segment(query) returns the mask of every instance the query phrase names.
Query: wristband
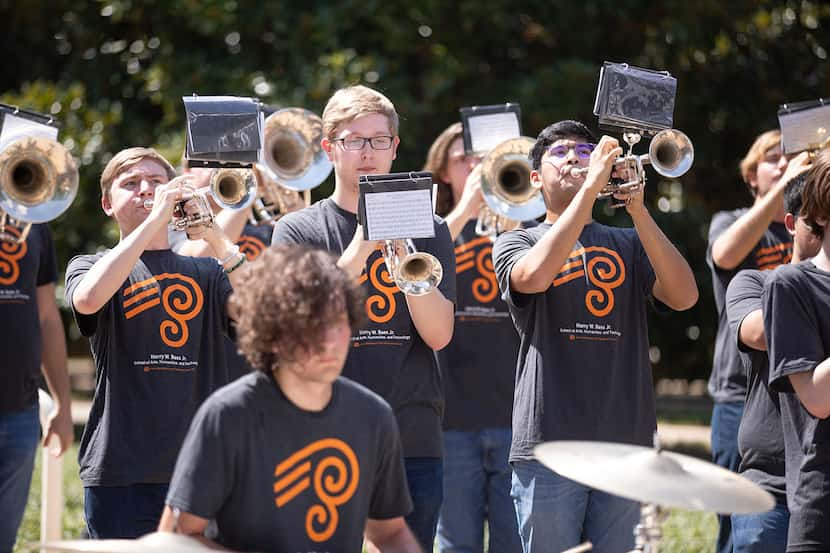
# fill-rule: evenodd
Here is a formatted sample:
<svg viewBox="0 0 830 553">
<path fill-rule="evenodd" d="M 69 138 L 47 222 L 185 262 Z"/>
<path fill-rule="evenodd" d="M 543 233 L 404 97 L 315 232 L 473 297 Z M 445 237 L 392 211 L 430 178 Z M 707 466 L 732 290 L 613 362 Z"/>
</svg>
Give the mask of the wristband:
<svg viewBox="0 0 830 553">
<path fill-rule="evenodd" d="M 237 269 L 245 263 L 247 259 L 247 256 L 243 253 L 239 256 L 239 260 L 231 267 L 226 269 L 224 267 L 223 270 L 225 274 L 229 274 L 236 270 Z"/>
<path fill-rule="evenodd" d="M 230 252 L 224 259 L 220 260 L 217 257 L 217 261 L 219 265 L 224 267 L 225 264 L 229 262 L 232 258 L 240 253 L 240 249 L 238 245 L 234 244 Z"/>
</svg>

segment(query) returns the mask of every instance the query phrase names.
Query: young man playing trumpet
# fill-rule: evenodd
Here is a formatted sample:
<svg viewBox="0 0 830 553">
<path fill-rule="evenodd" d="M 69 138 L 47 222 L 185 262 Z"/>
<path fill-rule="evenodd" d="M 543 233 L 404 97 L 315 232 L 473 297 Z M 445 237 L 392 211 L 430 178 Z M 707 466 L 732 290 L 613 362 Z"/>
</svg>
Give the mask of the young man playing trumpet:
<svg viewBox="0 0 830 553">
<path fill-rule="evenodd" d="M 633 549 L 633 530 L 639 515 L 639 504 L 572 482 L 547 469 L 534 459 L 533 448 L 548 440 L 594 440 L 651 446 L 656 423 L 646 324 L 646 304 L 651 297 L 678 311 L 693 307 L 699 294 L 690 266 L 654 222 L 644 204 L 642 191 L 617 196 L 634 222 L 634 228 L 611 228 L 592 221 L 592 210 L 600 190 L 608 184 L 616 158 L 623 153 L 616 139 L 604 136 L 597 145 L 587 127 L 575 121 L 559 121 L 540 132 L 531 154 L 532 166 L 531 181 L 541 189 L 547 209 L 545 222 L 534 228 L 509 231 L 496 240 L 493 256 L 499 283 L 520 336 L 513 414 L 513 435 L 510 458 L 513 468 L 513 495 L 524 552 L 562 551 L 589 539 L 598 553 Z M 588 167 L 587 174 L 573 169 Z"/>
<path fill-rule="evenodd" d="M 443 394 L 434 352 L 446 346 L 452 336 L 455 293 L 455 269 L 452 242 L 445 222 L 435 217 L 435 238 L 413 240 L 417 249 L 434 255 L 443 267 L 443 278 L 439 285 L 423 296 L 404 295 L 392 280 L 377 242 L 363 240 L 363 228 L 357 222 L 359 175 L 389 173 L 398 147 L 398 116 L 389 98 L 364 86 L 353 86 L 336 91 L 323 112 L 323 147 L 335 167 L 335 188 L 332 196 L 300 211 L 288 214 L 276 224 L 272 244 L 308 244 L 328 250 L 339 256 L 338 265 L 361 283 L 366 294 L 368 325 L 354 336 L 343 374 L 381 395 L 393 407 L 401 433 L 407 477 L 414 508 L 406 520 L 424 550 L 431 551 L 442 497 L 442 449 L 441 418 L 443 410 Z"/>
<path fill-rule="evenodd" d="M 245 258 L 220 230 L 202 225 L 191 227 L 190 236 L 203 238 L 212 248 L 217 259 L 182 257 L 169 250 L 167 227 L 177 205 L 186 200 L 185 211 L 193 210 L 192 189 L 182 187 L 182 178 L 175 179 L 172 165 L 150 148 L 130 148 L 117 153 L 106 166 L 101 177 L 102 209 L 115 220 L 121 233 L 118 245 L 101 253 L 74 257 L 67 266 L 65 295 L 82 335 L 89 337 L 97 375 L 95 397 L 79 451 L 80 476 L 85 489 L 85 516 L 91 538 L 134 538 L 153 531 L 158 523 L 175 459 L 191 418 L 199 404 L 211 392 L 228 381 L 223 338 L 229 327 L 227 301 Z"/>
</svg>

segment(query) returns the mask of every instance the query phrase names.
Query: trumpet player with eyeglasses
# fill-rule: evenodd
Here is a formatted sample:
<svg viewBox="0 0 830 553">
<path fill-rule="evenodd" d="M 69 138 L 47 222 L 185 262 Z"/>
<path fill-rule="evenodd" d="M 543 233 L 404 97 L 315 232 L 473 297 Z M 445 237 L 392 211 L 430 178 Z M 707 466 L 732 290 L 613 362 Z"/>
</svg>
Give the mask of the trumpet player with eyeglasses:
<svg viewBox="0 0 830 553">
<path fill-rule="evenodd" d="M 442 455 L 441 418 L 444 406 L 440 375 L 434 353 L 447 345 L 453 333 L 455 290 L 455 269 L 451 238 L 445 222 L 436 216 L 434 220 L 435 237 L 409 241 L 422 253 L 408 256 L 401 242 L 394 241 L 383 248 L 377 241 L 365 241 L 357 217 L 360 175 L 389 174 L 398 146 L 398 115 L 392 103 L 386 96 L 365 86 L 358 85 L 337 90 L 324 109 L 322 147 L 334 166 L 335 186 L 333 194 L 308 208 L 283 216 L 275 226 L 272 244 L 304 244 L 322 248 L 339 256 L 337 264 L 362 285 L 367 297 L 365 307 L 369 323 L 354 334 L 343 374 L 377 393 L 391 405 L 395 413 L 402 440 L 406 475 L 414 507 L 406 520 L 424 551 L 432 551 L 437 519 L 442 499 Z M 438 265 L 444 274 L 438 283 L 433 269 L 428 277 L 413 276 L 418 265 Z M 421 256 L 430 254 L 433 260 Z"/>
<path fill-rule="evenodd" d="M 628 171 L 616 167 L 622 151 L 617 140 L 605 135 L 597 143 L 592 132 L 582 123 L 568 120 L 551 124 L 540 133 L 530 154 L 532 183 L 541 189 L 546 207 L 546 220 L 536 227 L 505 232 L 496 241 L 492 255 L 499 284 L 520 337 L 514 400 L 510 461 L 513 468 L 512 493 L 524 553 L 561 551 L 590 540 L 594 551 L 602 553 L 634 549 L 633 529 L 639 520 L 639 504 L 578 484 L 554 473 L 534 459 L 534 446 L 550 440 L 608 441 L 651 446 L 656 423 L 645 306 L 652 300 L 675 310 L 687 310 L 697 302 L 698 289 L 690 266 L 652 219 L 643 200 L 642 190 L 630 189 L 616 193 L 633 222 L 633 228 L 608 227 L 593 220 L 592 213 L 597 198 L 613 175 L 629 179 Z"/>
<path fill-rule="evenodd" d="M 88 337 L 96 369 L 96 387 L 90 415 L 82 437 L 79 453 L 80 476 L 84 489 L 84 511 L 90 538 L 136 538 L 153 531 L 158 525 L 176 457 L 196 408 L 210 393 L 229 382 L 224 340 L 230 329 L 229 297 L 240 279 L 245 256 L 210 218 L 206 200 L 182 177 L 176 177 L 172 165 L 152 148 L 136 147 L 120 151 L 106 164 L 101 177 L 101 209 L 117 223 L 121 237 L 116 245 L 99 253 L 73 257 L 66 270 L 65 297 L 82 335 Z M 181 256 L 171 251 L 167 232 L 168 224 L 187 229 L 189 237 L 206 241 L 215 258 Z"/>
<path fill-rule="evenodd" d="M 510 490 L 512 473 L 508 460 L 511 437 L 511 415 L 516 358 L 520 342 L 506 305 L 500 296 L 491 257 L 493 243 L 490 237 L 479 235 L 476 231 L 479 216 L 485 205 L 481 190 L 480 156 L 465 153 L 462 123 L 453 123 L 438 136 L 430 148 L 424 170 L 432 172 L 437 188 L 436 214 L 445 218 L 454 241 L 456 262 L 457 305 L 453 338 L 449 345 L 439 352 L 446 402 L 443 424 L 444 454 L 444 497 L 437 533 L 439 552 L 482 553 L 484 549 L 484 525 L 488 527 L 489 551 L 503 553 L 520 552 L 521 548 Z"/>
</svg>

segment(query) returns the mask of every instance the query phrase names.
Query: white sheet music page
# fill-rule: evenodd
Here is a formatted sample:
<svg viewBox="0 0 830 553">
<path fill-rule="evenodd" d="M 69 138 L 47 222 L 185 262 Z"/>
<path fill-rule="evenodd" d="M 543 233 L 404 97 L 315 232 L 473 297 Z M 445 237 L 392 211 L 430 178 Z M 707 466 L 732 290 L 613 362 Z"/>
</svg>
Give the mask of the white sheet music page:
<svg viewBox="0 0 830 553">
<path fill-rule="evenodd" d="M 825 140 L 830 138 L 830 105 L 813 108 L 779 115 L 779 120 L 782 133 L 782 144 L 785 153 L 794 153 L 817 147 Z"/>
<path fill-rule="evenodd" d="M 483 153 L 489 151 L 499 144 L 507 140 L 519 137 L 521 132 L 519 122 L 516 113 L 512 112 L 478 115 L 471 115 L 467 122 L 470 131 L 471 145 L 473 151 Z"/>
<path fill-rule="evenodd" d="M 365 210 L 367 231 L 370 240 L 380 240 L 404 238 L 421 238 L 434 237 L 434 230 L 431 195 L 429 188 L 421 190 L 413 190 L 382 192 L 374 192 L 365 195 Z"/>
</svg>

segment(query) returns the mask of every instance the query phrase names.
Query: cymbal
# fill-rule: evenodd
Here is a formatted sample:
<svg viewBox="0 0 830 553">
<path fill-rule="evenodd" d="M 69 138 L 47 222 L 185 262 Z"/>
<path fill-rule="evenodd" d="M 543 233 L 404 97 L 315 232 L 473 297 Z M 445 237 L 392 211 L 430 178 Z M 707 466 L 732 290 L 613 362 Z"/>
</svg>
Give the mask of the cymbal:
<svg viewBox="0 0 830 553">
<path fill-rule="evenodd" d="M 49 551 L 57 551 L 73 553 L 158 553 L 162 552 L 181 553 L 206 553 L 215 551 L 194 538 L 185 535 L 166 532 L 154 532 L 135 540 L 123 539 L 91 540 L 66 540 L 46 542 L 39 546 L 43 549 Z"/>
<path fill-rule="evenodd" d="M 640 446 L 603 442 L 577 441 L 554 441 L 538 445 L 534 450 L 536 458 L 544 465 L 561 475 L 590 487 L 639 502 L 690 510 L 710 511 L 723 514 L 763 512 L 772 509 L 775 503 L 773 496 L 745 478 L 711 463 L 685 455 Z"/>
</svg>

